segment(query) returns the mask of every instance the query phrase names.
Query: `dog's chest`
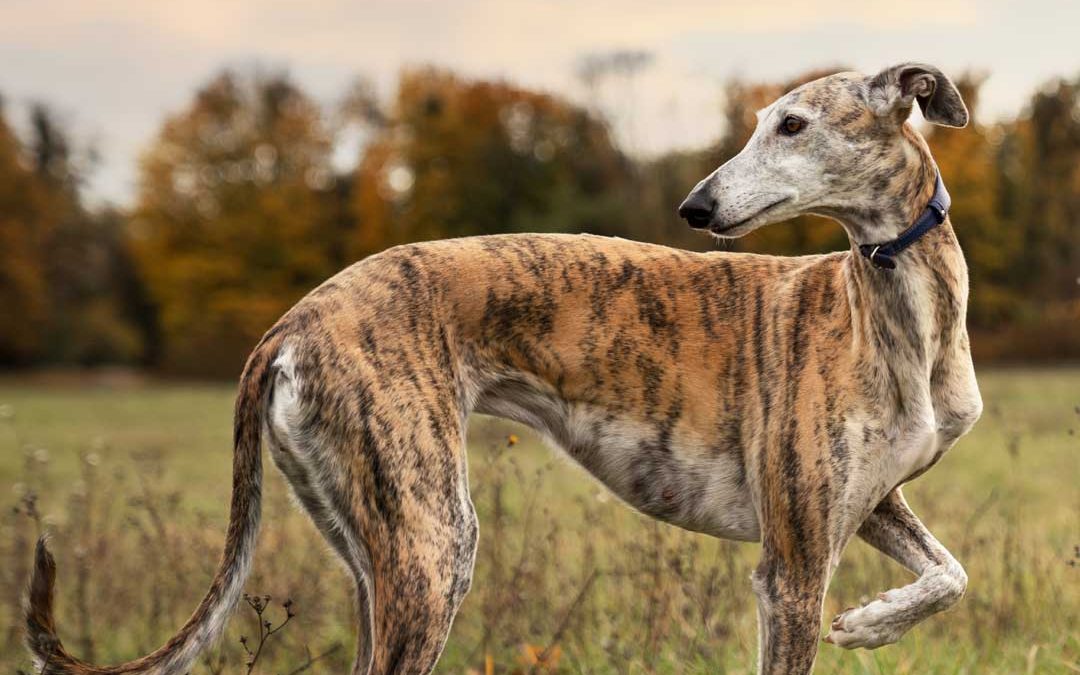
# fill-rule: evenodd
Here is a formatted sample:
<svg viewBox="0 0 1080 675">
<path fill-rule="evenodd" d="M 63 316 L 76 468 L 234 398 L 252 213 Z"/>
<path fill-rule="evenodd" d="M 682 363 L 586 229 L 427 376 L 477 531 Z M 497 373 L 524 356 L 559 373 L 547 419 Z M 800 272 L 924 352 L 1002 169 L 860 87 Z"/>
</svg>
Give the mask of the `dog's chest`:
<svg viewBox="0 0 1080 675">
<path fill-rule="evenodd" d="M 895 417 L 858 416 L 851 422 L 852 437 L 860 439 L 867 467 L 876 474 L 874 483 L 885 492 L 920 475 L 935 465 L 963 434 L 967 432 L 978 417 L 982 407 L 976 387 L 949 398 L 950 405 L 932 404 L 929 396 L 923 405 L 912 406 L 914 411 L 897 422 Z"/>
<path fill-rule="evenodd" d="M 909 479 L 931 467 L 942 455 L 947 448 L 943 434 L 932 421 L 928 420 L 915 426 L 901 435 L 894 450 L 895 462 L 892 473 L 893 483 L 899 483 Z"/>
<path fill-rule="evenodd" d="M 730 539 L 755 540 L 759 537 L 759 527 L 741 454 L 737 449 L 717 446 L 692 430 L 683 428 L 673 430 L 626 415 L 615 415 L 587 406 L 576 405 L 567 417 L 566 436 L 557 440 L 573 458 L 626 502 L 647 515 L 684 528 Z"/>
</svg>

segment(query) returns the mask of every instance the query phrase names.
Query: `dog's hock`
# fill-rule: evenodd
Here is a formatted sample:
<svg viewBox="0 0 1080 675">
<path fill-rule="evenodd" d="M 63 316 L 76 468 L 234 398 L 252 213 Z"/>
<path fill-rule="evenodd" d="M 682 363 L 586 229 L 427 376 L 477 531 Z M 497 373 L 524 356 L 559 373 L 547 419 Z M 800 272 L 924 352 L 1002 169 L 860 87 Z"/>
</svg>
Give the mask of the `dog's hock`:
<svg viewBox="0 0 1080 675">
<path fill-rule="evenodd" d="M 885 69 L 868 81 L 868 96 L 871 107 L 884 116 L 894 116 L 901 124 L 909 116 L 913 103 L 917 101 L 927 122 L 943 126 L 961 128 L 967 125 L 969 118 L 968 111 L 955 84 L 937 68 L 925 64 L 905 63 Z"/>
</svg>

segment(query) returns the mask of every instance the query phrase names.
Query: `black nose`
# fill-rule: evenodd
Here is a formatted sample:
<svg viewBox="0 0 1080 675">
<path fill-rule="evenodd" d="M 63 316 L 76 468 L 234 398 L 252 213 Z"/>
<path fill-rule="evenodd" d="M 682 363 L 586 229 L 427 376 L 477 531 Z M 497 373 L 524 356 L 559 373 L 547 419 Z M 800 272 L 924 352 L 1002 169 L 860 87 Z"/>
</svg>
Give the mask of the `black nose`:
<svg viewBox="0 0 1080 675">
<path fill-rule="evenodd" d="M 685 220 L 692 228 L 699 229 L 706 228 L 711 223 L 715 206 L 715 201 L 704 194 L 695 191 L 690 194 L 678 208 L 678 215 Z"/>
</svg>

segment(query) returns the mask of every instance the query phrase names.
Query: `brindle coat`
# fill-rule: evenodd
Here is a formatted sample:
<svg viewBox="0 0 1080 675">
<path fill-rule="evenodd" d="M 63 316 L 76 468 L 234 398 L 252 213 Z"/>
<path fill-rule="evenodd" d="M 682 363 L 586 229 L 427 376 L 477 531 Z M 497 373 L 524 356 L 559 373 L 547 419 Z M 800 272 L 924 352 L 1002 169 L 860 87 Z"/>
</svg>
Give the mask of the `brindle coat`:
<svg viewBox="0 0 1080 675">
<path fill-rule="evenodd" d="M 850 648 L 890 644 L 920 620 L 957 602 L 967 583 L 962 568 L 907 508 L 899 486 L 926 470 L 976 421 L 981 409 L 965 328 L 967 278 L 964 260 L 948 220 L 897 257 L 897 270 L 876 269 L 854 246 L 890 239 L 915 219 L 933 193 L 936 168 L 922 139 L 905 120 L 917 99 L 929 121 L 963 127 L 968 116 L 952 83 L 933 67 L 906 64 L 871 78 L 845 72 L 805 85 L 766 108 L 748 148 L 697 186 L 681 210 L 691 223 L 729 237 L 805 211 L 831 215 L 847 229 L 854 248 L 841 253 L 790 258 L 716 252 L 702 254 L 594 236 L 507 235 L 434 242 L 394 248 L 349 267 L 299 302 L 264 336 L 245 368 L 237 401 L 233 502 L 223 561 L 208 594 L 181 631 L 160 650 L 128 664 L 103 669 L 71 658 L 56 639 L 52 614 L 53 560 L 41 543 L 27 609 L 30 648 L 47 673 L 182 673 L 224 625 L 250 567 L 260 513 L 260 436 L 302 504 L 356 578 L 360 638 L 354 673 L 427 673 L 434 667 L 471 578 L 478 529 L 466 476 L 465 429 L 471 411 L 515 419 L 543 433 L 627 503 L 662 521 L 720 537 L 763 542 L 763 555 L 753 577 L 760 619 L 759 673 L 810 673 L 817 650 L 823 595 L 846 544 L 855 533 L 917 574 L 918 580 L 837 617 L 826 640 Z"/>
</svg>

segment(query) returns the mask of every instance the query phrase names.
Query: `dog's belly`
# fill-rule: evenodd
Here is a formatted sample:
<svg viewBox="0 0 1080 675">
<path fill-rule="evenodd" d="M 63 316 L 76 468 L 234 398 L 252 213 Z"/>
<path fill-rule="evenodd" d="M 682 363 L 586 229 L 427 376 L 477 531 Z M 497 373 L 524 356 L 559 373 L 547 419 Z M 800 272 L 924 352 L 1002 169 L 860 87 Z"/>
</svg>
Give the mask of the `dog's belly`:
<svg viewBox="0 0 1080 675">
<path fill-rule="evenodd" d="M 756 541 L 761 535 L 739 449 L 719 447 L 691 432 L 641 420 L 623 411 L 610 410 L 599 405 L 565 401 L 540 387 L 518 380 L 501 382 L 487 389 L 476 404 L 476 411 L 518 421 L 540 432 L 629 505 L 650 516 L 686 529 L 735 540 Z"/>
</svg>

